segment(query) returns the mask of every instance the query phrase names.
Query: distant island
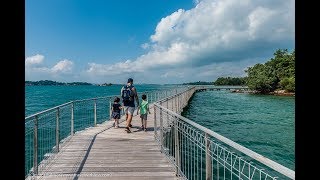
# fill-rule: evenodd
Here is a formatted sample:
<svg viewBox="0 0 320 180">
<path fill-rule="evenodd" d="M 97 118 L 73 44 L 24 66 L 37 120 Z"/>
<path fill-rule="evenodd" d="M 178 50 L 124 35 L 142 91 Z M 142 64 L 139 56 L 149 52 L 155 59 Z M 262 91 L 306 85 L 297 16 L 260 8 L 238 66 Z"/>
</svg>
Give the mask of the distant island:
<svg viewBox="0 0 320 180">
<path fill-rule="evenodd" d="M 82 85 L 91 86 L 95 85 L 100 86 L 110 86 L 114 84 L 109 83 L 98 84 L 94 84 L 86 82 L 71 82 L 67 83 L 54 81 L 50 80 L 41 80 L 39 81 L 25 81 L 25 86 L 81 86 L 79 85 L 84 86 Z"/>
<path fill-rule="evenodd" d="M 111 86 L 113 84 L 111 83 L 104 83 L 99 86 Z"/>
<path fill-rule="evenodd" d="M 290 54 L 287 49 L 279 49 L 274 53 L 274 57 L 270 59 L 270 60 L 263 64 L 259 63 L 245 70 L 247 77 L 220 77 L 212 84 L 217 85 L 244 85 L 249 87 L 252 93 L 261 94 L 287 95 L 290 96 L 295 95 L 295 49 Z"/>
<path fill-rule="evenodd" d="M 246 85 L 246 81 L 247 77 L 220 77 L 214 82 L 212 83 L 217 86 L 223 85 L 238 86 L 244 86 Z"/>
<path fill-rule="evenodd" d="M 197 81 L 199 82 L 192 82 L 184 83 L 181 85 L 213 85 L 213 82 Z"/>
</svg>

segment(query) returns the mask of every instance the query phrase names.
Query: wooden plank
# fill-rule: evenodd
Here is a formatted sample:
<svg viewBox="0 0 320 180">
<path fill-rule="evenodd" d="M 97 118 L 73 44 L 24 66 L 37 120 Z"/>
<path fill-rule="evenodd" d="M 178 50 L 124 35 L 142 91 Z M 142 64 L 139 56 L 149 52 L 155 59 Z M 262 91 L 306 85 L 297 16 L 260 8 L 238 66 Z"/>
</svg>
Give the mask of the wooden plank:
<svg viewBox="0 0 320 180">
<path fill-rule="evenodd" d="M 177 178 L 170 176 L 137 176 L 133 177 L 123 176 L 102 176 L 92 176 L 88 177 L 84 176 L 80 176 L 79 175 L 78 180 L 100 180 L 104 179 L 109 180 L 172 180 L 177 179 Z M 68 180 L 73 179 L 74 176 L 73 175 L 67 176 L 55 176 L 51 175 L 53 176 L 47 176 L 43 178 L 44 177 L 42 177 L 38 179 L 51 180 Z"/>
<path fill-rule="evenodd" d="M 124 131 L 125 121 L 120 124 L 121 128 L 110 128 L 112 122 L 108 122 L 93 128 L 89 128 L 83 131 L 75 133 L 73 137 L 69 139 L 61 145 L 61 151 L 57 154 L 52 154 L 52 161 L 46 162 L 46 166 L 42 166 L 39 170 L 39 175 L 41 175 L 41 179 L 70 179 L 76 176 L 80 179 L 103 179 L 107 178 L 116 179 L 177 179 L 173 165 L 169 162 L 164 154 L 160 153 L 159 145 L 154 141 L 153 122 L 153 114 L 149 114 L 148 121 L 149 131 L 145 132 L 140 130 L 141 122 L 138 116 L 134 116 L 132 123 L 133 127 L 131 129 L 132 133 L 127 133 Z"/>
<path fill-rule="evenodd" d="M 43 178 L 46 176 L 69 176 L 76 175 L 80 177 L 82 176 L 87 177 L 109 177 L 113 176 L 116 177 L 122 176 L 125 177 L 136 177 L 147 176 L 151 177 L 168 176 L 175 177 L 175 173 L 173 172 L 129 172 L 131 173 L 125 172 L 103 172 L 91 173 L 93 172 L 87 173 L 76 174 L 72 173 L 62 173 L 46 172 L 48 173 L 44 173 L 40 176 Z"/>
<path fill-rule="evenodd" d="M 103 172 L 168 172 L 172 171 L 172 167 L 120 167 L 122 168 L 116 167 L 102 167 L 98 166 L 94 167 L 89 167 L 83 166 L 85 167 L 81 167 L 81 172 L 98 172 L 96 173 Z M 58 167 L 51 167 L 47 169 L 46 172 L 65 173 L 75 173 L 77 172 L 79 168 L 75 167 L 62 167 L 64 168 Z"/>
</svg>

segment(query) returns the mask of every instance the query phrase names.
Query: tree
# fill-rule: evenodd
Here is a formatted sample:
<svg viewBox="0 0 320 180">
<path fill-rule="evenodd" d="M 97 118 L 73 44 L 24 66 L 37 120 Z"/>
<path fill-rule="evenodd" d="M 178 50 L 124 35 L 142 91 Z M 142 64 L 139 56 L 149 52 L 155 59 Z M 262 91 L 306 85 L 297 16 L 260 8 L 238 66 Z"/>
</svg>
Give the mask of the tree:
<svg viewBox="0 0 320 180">
<path fill-rule="evenodd" d="M 287 49 L 283 50 L 279 49 L 274 53 L 274 57 L 272 58 L 264 64 L 257 64 L 252 67 L 250 67 L 244 72 L 248 73 L 247 82 L 247 86 L 251 89 L 256 90 L 260 92 L 265 93 L 271 92 L 277 89 L 283 89 L 287 91 L 294 92 L 295 90 L 295 49 L 292 53 L 288 53 Z"/>
<path fill-rule="evenodd" d="M 245 85 L 246 83 L 246 77 L 221 77 L 217 78 L 217 80 L 212 83 L 215 85 Z"/>
<path fill-rule="evenodd" d="M 252 67 L 249 67 L 247 71 L 246 71 L 248 74 L 247 82 L 247 86 L 251 89 L 257 90 L 258 91 L 262 93 L 267 93 L 275 90 L 276 89 L 277 81 L 278 81 L 271 69 L 271 68 L 263 64 L 257 64 Z"/>
</svg>

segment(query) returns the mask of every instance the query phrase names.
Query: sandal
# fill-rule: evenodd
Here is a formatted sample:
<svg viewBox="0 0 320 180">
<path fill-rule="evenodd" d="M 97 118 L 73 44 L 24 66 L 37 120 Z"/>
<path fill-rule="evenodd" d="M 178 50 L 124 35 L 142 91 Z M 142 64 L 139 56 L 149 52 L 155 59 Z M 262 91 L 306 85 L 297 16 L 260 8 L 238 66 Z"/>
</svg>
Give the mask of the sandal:
<svg viewBox="0 0 320 180">
<path fill-rule="evenodd" d="M 131 133 L 130 129 L 127 127 L 126 126 L 125 130 L 127 133 Z"/>
</svg>

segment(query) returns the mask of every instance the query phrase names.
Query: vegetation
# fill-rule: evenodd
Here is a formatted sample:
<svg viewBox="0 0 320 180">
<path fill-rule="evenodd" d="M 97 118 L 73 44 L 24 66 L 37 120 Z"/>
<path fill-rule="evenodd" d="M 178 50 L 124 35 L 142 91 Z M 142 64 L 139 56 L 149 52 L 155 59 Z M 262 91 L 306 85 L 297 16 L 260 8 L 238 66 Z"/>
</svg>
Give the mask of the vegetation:
<svg viewBox="0 0 320 180">
<path fill-rule="evenodd" d="M 248 86 L 252 90 L 262 93 L 268 93 L 273 92 L 277 90 L 284 90 L 287 92 L 295 92 L 295 49 L 290 54 L 287 49 L 279 49 L 274 53 L 274 57 L 270 59 L 270 60 L 263 64 L 258 63 L 244 71 L 247 73 L 247 77 L 220 77 L 212 84 L 217 85 L 244 85 Z"/>
<path fill-rule="evenodd" d="M 104 83 L 99 86 L 111 86 L 113 84 L 111 83 Z"/>
<path fill-rule="evenodd" d="M 213 83 L 211 82 L 197 81 L 199 82 L 195 82 L 183 83 L 183 85 L 213 85 Z"/>
<path fill-rule="evenodd" d="M 267 93 L 272 92 L 276 90 L 284 90 L 290 92 L 295 92 L 295 50 L 290 54 L 287 49 L 282 50 L 280 49 L 274 53 L 274 57 L 272 58 L 264 64 L 259 63 L 253 66 L 254 67 L 250 67 L 245 71 L 248 75 L 246 83 L 249 88 L 257 91 L 263 93 Z"/>
<path fill-rule="evenodd" d="M 238 85 L 243 86 L 241 85 L 246 85 L 246 77 L 220 77 L 214 82 L 213 83 L 213 84 L 218 86 L 219 85 Z"/>
<path fill-rule="evenodd" d="M 67 83 L 59 82 L 48 80 L 41 80 L 39 81 L 25 81 L 25 85 L 34 86 L 54 86 L 71 85 L 92 85 L 91 83 L 83 82 L 75 82 Z"/>
</svg>

